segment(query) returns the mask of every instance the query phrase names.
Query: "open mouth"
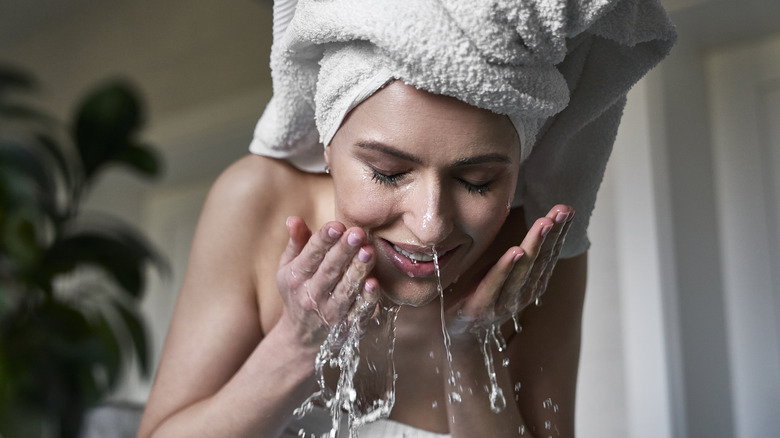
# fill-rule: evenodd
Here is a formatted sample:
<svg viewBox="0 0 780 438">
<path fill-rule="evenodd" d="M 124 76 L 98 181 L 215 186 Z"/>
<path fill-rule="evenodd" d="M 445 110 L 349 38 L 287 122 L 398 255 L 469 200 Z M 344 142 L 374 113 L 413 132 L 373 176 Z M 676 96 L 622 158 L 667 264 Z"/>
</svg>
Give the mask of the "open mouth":
<svg viewBox="0 0 780 438">
<path fill-rule="evenodd" d="M 443 269 L 447 262 L 455 252 L 456 247 L 445 250 L 435 250 L 431 248 L 412 247 L 408 245 L 399 244 L 395 244 L 383 239 L 381 240 L 382 246 L 382 250 L 396 268 L 410 277 L 427 277 L 435 275 L 434 251 L 436 251 L 439 266 Z"/>
<path fill-rule="evenodd" d="M 394 244 L 393 245 L 393 249 L 405 257 L 411 260 L 413 263 L 418 262 L 430 262 L 434 260 L 434 256 L 428 254 L 417 252 L 409 252 L 401 248 Z"/>
</svg>

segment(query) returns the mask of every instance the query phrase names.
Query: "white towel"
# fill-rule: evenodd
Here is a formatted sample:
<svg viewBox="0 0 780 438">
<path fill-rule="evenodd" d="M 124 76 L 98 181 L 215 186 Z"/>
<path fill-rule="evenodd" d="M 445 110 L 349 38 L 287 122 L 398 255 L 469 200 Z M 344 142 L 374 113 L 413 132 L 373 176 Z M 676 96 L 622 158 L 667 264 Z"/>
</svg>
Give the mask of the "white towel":
<svg viewBox="0 0 780 438">
<path fill-rule="evenodd" d="M 529 223 L 560 202 L 574 206 L 578 213 L 562 252 L 563 257 L 576 255 L 588 249 L 586 229 L 612 145 L 628 89 L 667 54 L 675 41 L 674 28 L 657 0 L 298 0 L 276 2 L 271 60 L 274 95 L 258 123 L 250 151 L 263 155 L 285 159 L 303 170 L 320 173 L 324 169 L 323 146 L 329 143 L 347 112 L 394 78 L 434 93 L 448 95 L 475 106 L 509 116 L 521 140 L 523 166 L 514 205 L 524 205 Z"/>
</svg>

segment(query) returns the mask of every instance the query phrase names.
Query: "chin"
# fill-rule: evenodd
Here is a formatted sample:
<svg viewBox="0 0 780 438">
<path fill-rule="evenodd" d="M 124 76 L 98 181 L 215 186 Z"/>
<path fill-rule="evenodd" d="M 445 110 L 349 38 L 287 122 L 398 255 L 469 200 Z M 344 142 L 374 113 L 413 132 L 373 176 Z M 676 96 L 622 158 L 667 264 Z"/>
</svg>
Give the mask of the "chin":
<svg viewBox="0 0 780 438">
<path fill-rule="evenodd" d="M 421 307 L 427 305 L 440 296 L 438 291 L 436 278 L 402 278 L 386 279 L 383 282 L 380 276 L 380 283 L 382 287 L 383 296 L 394 304 L 416 307 Z M 446 290 L 446 285 L 442 285 Z"/>
</svg>

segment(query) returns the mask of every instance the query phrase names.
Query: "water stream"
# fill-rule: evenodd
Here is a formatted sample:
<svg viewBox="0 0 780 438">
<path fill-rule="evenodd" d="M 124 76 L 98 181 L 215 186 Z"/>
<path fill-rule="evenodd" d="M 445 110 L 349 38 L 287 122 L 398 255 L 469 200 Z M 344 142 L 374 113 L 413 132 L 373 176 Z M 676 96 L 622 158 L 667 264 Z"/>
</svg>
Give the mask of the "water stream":
<svg viewBox="0 0 780 438">
<path fill-rule="evenodd" d="M 318 389 L 293 413 L 300 418 L 318 406 L 329 409 L 331 417 L 331 430 L 318 438 L 338 438 L 341 430 L 347 430 L 350 438 L 357 438 L 359 426 L 389 416 L 395 402 L 395 385 L 397 376 L 394 363 L 395 327 L 399 306 L 387 307 L 380 306 L 364 330 L 358 319 L 361 312 L 354 312 L 355 316 L 333 325 L 316 358 L 315 371 Z M 497 381 L 492 344 L 502 353 L 507 347 L 498 324 L 473 331 L 479 341 L 489 381 L 487 389 L 492 411 L 498 413 L 506 407 L 506 399 Z M 437 251 L 432 248 L 440 305 L 441 327 L 449 374 L 447 395 L 449 403 L 461 403 L 463 395 L 463 388 L 459 381 L 459 374 L 454 371 L 450 336 L 445 323 L 444 295 Z M 328 367 L 340 370 L 336 389 L 331 389 L 326 383 L 325 372 Z M 522 330 L 517 315 L 513 315 L 515 329 L 518 333 Z M 501 363 L 505 367 L 510 364 L 506 358 Z M 361 357 L 378 359 L 361 361 Z M 525 431 L 522 427 L 519 432 L 522 436 Z M 299 436 L 306 436 L 302 429 Z M 516 392 L 519 388 L 519 382 L 515 387 Z M 369 304 L 357 302 L 360 306 Z"/>
</svg>

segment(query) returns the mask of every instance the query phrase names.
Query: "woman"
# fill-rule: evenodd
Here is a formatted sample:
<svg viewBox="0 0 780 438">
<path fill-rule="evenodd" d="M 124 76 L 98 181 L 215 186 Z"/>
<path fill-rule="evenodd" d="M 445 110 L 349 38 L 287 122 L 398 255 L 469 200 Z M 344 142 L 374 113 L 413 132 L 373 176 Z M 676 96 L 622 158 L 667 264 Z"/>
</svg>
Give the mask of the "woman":
<svg viewBox="0 0 780 438">
<path fill-rule="evenodd" d="M 494 19 L 497 5 L 484 11 L 468 2 L 414 2 L 414 7 L 397 3 L 336 1 L 278 5 L 275 17 L 295 17 L 275 21 L 275 44 L 272 56 L 275 95 L 257 129 L 252 156 L 240 160 L 220 177 L 208 197 L 195 238 L 189 265 L 139 436 L 295 436 L 304 424 L 292 414 L 316 388 L 314 361 L 331 328 L 347 318 L 360 320 L 371 340 L 371 318 L 379 305 L 403 304 L 396 321 L 395 370 L 398 376 L 395 403 L 388 420 L 367 425 L 362 436 L 573 436 L 575 389 L 586 266 L 584 226 L 577 227 L 572 207 L 560 204 L 526 227 L 526 210 L 548 186 L 568 188 L 566 198 L 591 209 L 595 189 L 570 187 L 600 178 L 607 153 L 597 152 L 599 164 L 557 176 L 547 183 L 528 183 L 540 159 L 557 172 L 567 167 L 548 157 L 561 152 L 584 153 L 570 145 L 583 138 L 609 146 L 627 88 L 669 49 L 668 37 L 649 62 L 621 64 L 613 69 L 631 78 L 581 105 L 576 95 L 601 47 L 612 43 L 585 31 L 622 18 L 627 12 L 611 3 L 595 11 L 580 10 L 566 32 L 551 35 L 544 20 L 535 24 L 535 34 L 551 37 L 522 41 L 523 57 L 494 48 L 492 37 L 512 19 Z M 494 348 L 496 382 L 506 397 L 506 408 L 494 410 L 490 398 L 490 376 L 483 360 L 483 334 L 497 326 L 508 344 L 501 352 Z M 544 18 L 545 7 L 557 2 L 542 1 L 513 6 L 517 26 L 531 7 Z M 363 351 L 361 361 L 381 361 L 382 347 Z M 473 35 L 462 30 L 475 17 L 484 19 Z M 438 299 L 437 263 L 444 292 L 443 308 Z M 527 306 L 545 290 L 543 306 Z M 450 367 L 457 375 L 457 389 L 451 386 Z M 554 140 L 556 153 L 539 146 Z M 563 242 L 571 226 L 574 244 Z M 442 328 L 451 336 L 448 354 Z M 588 111 L 589 118 L 577 120 L 578 111 Z"/>
</svg>

